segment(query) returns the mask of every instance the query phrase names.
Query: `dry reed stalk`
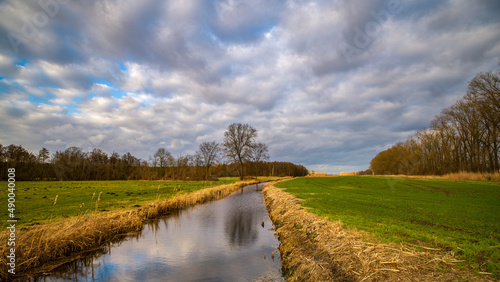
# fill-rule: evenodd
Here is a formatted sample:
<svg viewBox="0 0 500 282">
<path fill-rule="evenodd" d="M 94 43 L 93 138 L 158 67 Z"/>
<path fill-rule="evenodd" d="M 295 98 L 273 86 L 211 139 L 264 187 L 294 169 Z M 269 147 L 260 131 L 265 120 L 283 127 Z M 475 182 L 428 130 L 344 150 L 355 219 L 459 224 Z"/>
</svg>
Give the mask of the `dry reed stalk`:
<svg viewBox="0 0 500 282">
<path fill-rule="evenodd" d="M 470 279 L 475 281 L 485 278 L 474 276 L 471 272 L 459 271 L 452 265 L 453 253 L 420 251 L 415 250 L 403 245 L 391 244 L 379 244 L 369 233 L 345 229 L 341 222 L 333 222 L 310 213 L 300 206 L 300 201 L 296 198 L 271 184 L 266 184 L 263 189 L 265 203 L 281 243 L 279 248 L 282 258 L 282 265 L 289 281 L 380 281 L 405 279 L 415 281 L 433 281 Z M 432 259 L 441 260 L 447 263 L 438 265 L 425 263 Z M 448 270 L 446 274 L 442 269 Z"/>
<path fill-rule="evenodd" d="M 160 190 L 160 185 L 158 185 L 156 199 L 156 201 L 159 201 L 160 197 L 159 188 Z"/>
<path fill-rule="evenodd" d="M 86 212 L 91 212 L 92 207 L 93 203 L 93 200 L 95 196 L 95 191 L 92 196 L 91 201 L 89 205 L 89 207 Z"/>
<path fill-rule="evenodd" d="M 79 206 L 79 210 L 77 214 L 78 215 L 80 215 L 82 207 L 84 206 L 84 203 L 83 203 Z"/>
<path fill-rule="evenodd" d="M 56 195 L 53 205 L 53 206 L 49 222 L 51 222 L 53 214 L 55 207 L 58 197 L 58 195 Z"/>
<path fill-rule="evenodd" d="M 106 244 L 131 232 L 140 232 L 147 220 L 164 215 L 198 204 L 222 198 L 234 192 L 247 185 L 256 183 L 260 181 L 247 181 L 233 184 L 214 187 L 175 197 L 158 203 L 152 203 L 140 209 L 126 210 L 99 213 L 99 216 L 85 214 L 62 221 L 40 225 L 22 227 L 16 237 L 16 272 L 28 275 L 45 272 L 53 268 L 53 264 L 59 264 L 55 261 L 67 259 L 77 253 L 90 250 Z M 6 244 L 0 244 L 0 281 L 9 279 L 6 259 L 9 249 Z M 0 241 L 5 243 L 10 233 L 3 230 L 0 234 Z M 96 207 L 100 200 L 101 192 L 97 200 Z"/>
<path fill-rule="evenodd" d="M 96 202 L 95 213 L 97 213 L 98 205 L 100 201 L 101 197 L 101 196 L 103 192 L 100 192 L 98 198 Z"/>
</svg>

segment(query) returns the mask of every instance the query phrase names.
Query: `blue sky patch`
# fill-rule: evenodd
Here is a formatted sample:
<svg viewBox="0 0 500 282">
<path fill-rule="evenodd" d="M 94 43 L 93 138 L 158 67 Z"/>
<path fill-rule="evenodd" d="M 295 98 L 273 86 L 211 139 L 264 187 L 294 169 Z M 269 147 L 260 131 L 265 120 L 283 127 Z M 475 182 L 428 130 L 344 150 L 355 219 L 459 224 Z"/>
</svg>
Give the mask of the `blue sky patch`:
<svg viewBox="0 0 500 282">
<path fill-rule="evenodd" d="M 20 66 L 25 66 L 30 62 L 26 59 L 21 59 L 19 60 L 14 62 L 15 65 Z"/>
</svg>

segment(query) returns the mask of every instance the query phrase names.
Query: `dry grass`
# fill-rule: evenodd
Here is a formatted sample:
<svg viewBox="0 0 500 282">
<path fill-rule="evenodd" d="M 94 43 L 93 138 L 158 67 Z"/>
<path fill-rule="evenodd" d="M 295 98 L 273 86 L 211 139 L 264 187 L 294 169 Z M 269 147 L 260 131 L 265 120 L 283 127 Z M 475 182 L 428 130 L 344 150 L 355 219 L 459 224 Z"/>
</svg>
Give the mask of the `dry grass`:
<svg viewBox="0 0 500 282">
<path fill-rule="evenodd" d="M 325 172 L 309 172 L 307 176 L 305 177 L 325 177 L 329 175 Z"/>
<path fill-rule="evenodd" d="M 454 173 L 450 173 L 442 176 L 434 175 L 376 175 L 374 176 L 393 177 L 403 177 L 407 178 L 426 179 L 441 179 L 462 180 L 466 180 L 489 181 L 495 181 L 500 182 L 500 173 L 485 173 L 467 172 L 463 171 L 463 172 Z"/>
<path fill-rule="evenodd" d="M 453 173 L 444 175 L 443 178 L 447 179 L 464 180 L 470 180 L 489 181 L 496 181 L 500 182 L 500 173 L 482 173 L 464 172 L 460 172 L 458 173 Z"/>
<path fill-rule="evenodd" d="M 62 261 L 67 261 L 76 254 L 103 246 L 128 233 L 141 231 L 145 222 L 149 219 L 155 218 L 189 207 L 206 202 L 223 198 L 244 186 L 260 182 L 258 179 L 210 188 L 179 196 L 163 201 L 156 201 L 142 208 L 131 210 L 85 214 L 62 221 L 22 228 L 16 231 L 16 277 L 23 277 L 49 271 Z M 0 277 L 4 280 L 11 278 L 7 272 L 6 257 L 10 250 L 4 243 L 0 247 Z M 0 242 L 7 242 L 9 233 L 4 231 L 0 235 Z"/>
<path fill-rule="evenodd" d="M 388 280 L 417 281 L 475 281 L 492 279 L 487 276 L 481 277 L 465 271 L 459 271 L 455 265 L 457 261 L 451 252 L 445 253 L 431 248 L 425 251 L 417 251 L 409 246 L 392 244 L 380 244 L 368 233 L 345 229 L 341 222 L 332 222 L 307 212 L 301 207 L 298 199 L 269 183 L 263 189 L 264 199 L 271 218 L 275 225 L 277 234 L 281 241 L 280 250 L 282 257 L 282 263 L 288 281 L 384 281 Z"/>
</svg>

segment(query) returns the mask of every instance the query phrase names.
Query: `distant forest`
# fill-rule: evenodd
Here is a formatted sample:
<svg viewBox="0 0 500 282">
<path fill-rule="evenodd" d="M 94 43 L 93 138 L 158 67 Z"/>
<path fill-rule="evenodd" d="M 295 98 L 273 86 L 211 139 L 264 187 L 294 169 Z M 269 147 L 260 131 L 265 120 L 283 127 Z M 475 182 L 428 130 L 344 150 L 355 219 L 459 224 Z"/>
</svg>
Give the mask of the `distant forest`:
<svg viewBox="0 0 500 282">
<path fill-rule="evenodd" d="M 51 156 L 49 150 L 44 148 L 36 155 L 19 145 L 0 146 L 0 180 L 7 180 L 8 168 L 16 168 L 16 180 L 20 181 L 35 180 L 215 180 L 219 177 L 233 177 L 237 176 L 241 178 L 260 176 L 304 176 L 308 174 L 308 170 L 304 166 L 286 162 L 267 162 L 269 158 L 267 144 L 256 142 L 257 130 L 248 124 L 234 123 L 229 125 L 227 130 L 224 134 L 224 143 L 218 143 L 214 141 L 201 143 L 194 155 L 181 156 L 174 158 L 170 152 L 164 148 L 159 148 L 148 161 L 142 160 L 129 153 L 122 155 L 114 152 L 110 155 L 97 148 L 85 153 L 81 147 L 70 147 L 63 151 L 57 151 Z"/>
<path fill-rule="evenodd" d="M 4 146 L 0 145 L 0 180 L 7 180 L 7 168 L 16 168 L 16 181 L 48 180 L 157 180 L 161 179 L 170 180 L 200 180 L 205 179 L 205 167 L 195 156 L 182 156 L 176 159 L 169 155 L 165 164 L 161 166 L 158 162 L 153 159 L 149 162 L 135 157 L 129 153 L 121 155 L 115 152 L 109 155 L 97 148 L 85 153 L 80 147 L 70 147 L 63 151 L 56 151 L 51 158 L 47 149 L 40 150 L 38 155 L 33 154 L 21 146 L 17 145 Z M 286 162 L 269 162 L 265 161 L 255 162 L 248 161 L 245 166 L 246 176 L 300 176 L 307 175 L 308 171 L 304 166 Z M 239 176 L 236 163 L 215 163 L 210 170 L 209 181 L 221 177 L 232 177 Z"/>
<path fill-rule="evenodd" d="M 467 93 L 463 98 L 450 107 L 445 109 L 431 121 L 431 128 L 420 130 L 408 137 L 405 142 L 400 142 L 386 150 L 379 153 L 371 160 L 369 172 L 380 175 L 396 174 L 415 175 L 440 175 L 464 171 L 469 172 L 490 173 L 499 172 L 500 140 L 500 71 L 492 71 L 487 73 L 480 73 L 469 82 Z"/>
</svg>

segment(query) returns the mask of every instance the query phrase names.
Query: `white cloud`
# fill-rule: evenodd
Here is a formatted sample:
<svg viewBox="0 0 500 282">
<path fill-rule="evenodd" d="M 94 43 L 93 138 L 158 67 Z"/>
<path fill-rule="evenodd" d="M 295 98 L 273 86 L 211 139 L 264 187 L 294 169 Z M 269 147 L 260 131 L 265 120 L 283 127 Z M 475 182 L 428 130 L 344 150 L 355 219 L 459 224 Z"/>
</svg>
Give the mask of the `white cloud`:
<svg viewBox="0 0 500 282">
<path fill-rule="evenodd" d="M 44 145 L 54 145 L 58 146 L 61 145 L 65 145 L 65 141 L 64 143 L 61 139 L 57 139 L 55 140 L 48 140 L 43 142 Z"/>
</svg>

